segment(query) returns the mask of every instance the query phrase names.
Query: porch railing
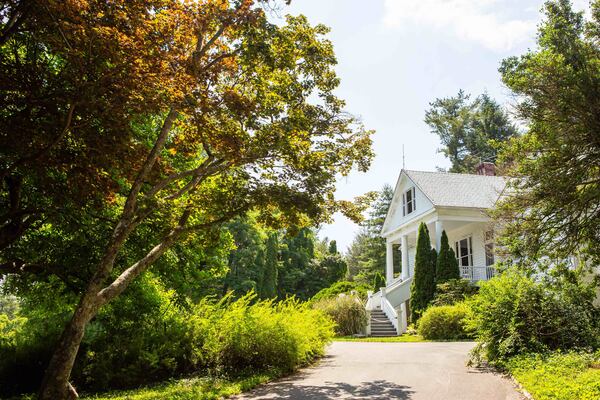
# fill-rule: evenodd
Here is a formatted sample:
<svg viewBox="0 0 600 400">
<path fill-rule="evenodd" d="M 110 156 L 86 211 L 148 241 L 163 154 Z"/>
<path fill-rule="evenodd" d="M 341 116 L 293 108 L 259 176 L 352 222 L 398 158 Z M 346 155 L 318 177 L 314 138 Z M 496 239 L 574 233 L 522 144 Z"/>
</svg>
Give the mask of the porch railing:
<svg viewBox="0 0 600 400">
<path fill-rule="evenodd" d="M 484 281 L 488 280 L 492 278 L 497 274 L 496 269 L 492 266 L 461 266 L 460 269 L 462 279 L 467 279 L 473 282 Z"/>
</svg>

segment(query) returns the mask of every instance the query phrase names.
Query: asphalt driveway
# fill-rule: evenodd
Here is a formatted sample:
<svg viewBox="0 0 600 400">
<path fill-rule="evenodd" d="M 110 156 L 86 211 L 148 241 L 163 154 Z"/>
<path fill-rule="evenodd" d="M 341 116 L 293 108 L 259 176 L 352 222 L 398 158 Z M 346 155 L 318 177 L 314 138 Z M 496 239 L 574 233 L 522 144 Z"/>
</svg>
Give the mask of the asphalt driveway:
<svg viewBox="0 0 600 400">
<path fill-rule="evenodd" d="M 473 343 L 462 342 L 442 343 L 383 343 L 335 342 L 329 347 L 328 355 L 315 366 L 303 370 L 292 376 L 260 387 L 248 393 L 237 397 L 237 399 L 360 399 L 461 400 L 513 400 L 522 399 L 510 381 L 500 375 L 484 370 L 465 367 L 469 350 L 473 347 Z"/>
</svg>

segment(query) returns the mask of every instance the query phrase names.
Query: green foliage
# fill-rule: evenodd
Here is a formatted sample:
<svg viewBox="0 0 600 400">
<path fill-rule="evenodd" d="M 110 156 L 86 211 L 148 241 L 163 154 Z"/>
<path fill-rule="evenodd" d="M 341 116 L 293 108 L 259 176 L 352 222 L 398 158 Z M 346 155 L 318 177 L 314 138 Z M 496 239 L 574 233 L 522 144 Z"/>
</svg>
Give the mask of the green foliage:
<svg viewBox="0 0 600 400">
<path fill-rule="evenodd" d="M 479 95 L 474 101 L 470 101 L 470 96 L 461 90 L 455 97 L 437 99 L 430 104 L 430 109 L 426 112 L 425 121 L 429 126 L 432 132 L 438 135 L 443 146 L 440 150 L 451 162 L 450 172 L 474 173 L 477 165 L 482 161 L 495 162 L 497 155 L 497 149 L 496 142 L 503 142 L 518 135 L 516 127 L 510 120 L 507 114 L 498 103 L 486 94 Z"/>
<path fill-rule="evenodd" d="M 352 279 L 365 283 L 372 284 L 373 280 L 377 273 L 385 273 L 386 265 L 386 239 L 381 237 L 381 232 L 394 192 L 391 186 L 385 185 L 379 193 L 378 198 L 372 203 L 368 218 L 361 225 L 361 230 L 355 237 L 348 251 L 347 257 L 349 275 Z"/>
<path fill-rule="evenodd" d="M 381 288 L 386 286 L 386 281 L 384 275 L 380 272 L 378 272 L 378 273 L 374 275 L 372 287 L 373 292 L 378 292 Z"/>
<path fill-rule="evenodd" d="M 410 300 L 411 318 L 413 322 L 416 322 L 420 316 L 425 310 L 433 299 L 435 292 L 435 261 L 433 255 L 434 250 L 431 247 L 431 242 L 427 226 L 422 222 L 419 227 L 417 242 L 417 246 L 415 258 L 415 266 L 414 275 L 410 291 L 411 295 Z"/>
<path fill-rule="evenodd" d="M 339 336 L 343 336 L 364 333 L 367 325 L 367 313 L 363 303 L 355 296 L 351 295 L 338 295 L 340 296 L 329 298 L 324 298 L 312 303 L 313 308 L 320 310 L 329 316 L 335 323 L 335 333 Z"/>
<path fill-rule="evenodd" d="M 216 372 L 232 374 L 261 371 L 276 370 L 289 372 L 319 356 L 324 355 L 325 345 L 332 339 L 334 324 L 324 313 L 294 299 L 290 299 L 277 303 L 270 300 L 256 301 L 256 296 L 251 293 L 234 301 L 229 296 L 216 303 L 205 299 L 195 306 L 190 321 L 194 357 L 198 364 Z"/>
<path fill-rule="evenodd" d="M 327 299 L 331 298 L 336 297 L 341 294 L 353 294 L 357 295 L 360 299 L 365 299 L 367 295 L 367 291 L 370 290 L 370 287 L 362 283 L 351 281 L 339 281 L 328 287 L 321 290 L 316 294 L 312 297 L 311 301 L 318 301 L 322 299 Z"/>
<path fill-rule="evenodd" d="M 436 285 L 436 292 L 432 304 L 436 306 L 447 305 L 452 305 L 463 301 L 478 293 L 478 287 L 469 280 L 467 279 L 452 279 Z"/>
<path fill-rule="evenodd" d="M 473 297 L 470 303 L 472 310 L 470 325 L 474 330 L 479 344 L 474 353 L 476 357 L 486 357 L 490 362 L 501 361 L 517 354 L 560 349 L 565 350 L 595 348 L 600 344 L 600 310 L 593 305 L 595 294 L 593 288 L 578 281 L 577 277 L 573 274 L 568 278 L 535 280 L 512 269 L 482 284 L 478 295 Z"/>
<path fill-rule="evenodd" d="M 561 400 L 566 399 L 589 400 L 595 400 L 600 398 L 600 353 L 593 354 L 568 352 L 568 353 L 555 352 L 550 354 L 526 354 L 513 357 L 507 361 L 506 367 L 515 379 L 537 400 Z"/>
<path fill-rule="evenodd" d="M 440 250 L 436 260 L 436 284 L 440 284 L 455 279 L 460 279 L 460 273 L 458 261 L 452 248 L 449 246 L 447 234 L 446 234 L 445 229 L 442 233 Z"/>
<path fill-rule="evenodd" d="M 545 19 L 539 26 L 536 48 L 519 57 L 505 59 L 500 70 L 503 81 L 518 100 L 515 115 L 527 124 L 527 131 L 523 136 L 508 143 L 503 149 L 502 160 L 508 167 L 507 174 L 514 177 L 497 214 L 505 228 L 501 233 L 500 241 L 521 263 L 535 269 L 539 267 L 538 259 L 542 256 L 549 256 L 553 259 L 563 259 L 577 254 L 591 265 L 598 265 L 600 261 L 600 146 L 598 139 L 600 92 L 600 2 L 593 0 L 591 18 L 586 21 L 582 12 L 574 12 L 570 0 L 552 0 L 545 3 L 544 9 Z"/>
<path fill-rule="evenodd" d="M 321 354 L 324 346 L 333 334 L 333 323 L 323 314 L 291 299 L 281 303 L 258 301 L 254 295 L 246 295 L 236 302 L 230 295 L 219 302 L 205 299 L 184 309 L 177 305 L 175 292 L 164 289 L 158 280 L 149 275 L 131 285 L 126 293 L 101 311 L 87 329 L 72 376 L 76 387 L 86 391 L 101 391 L 107 388 L 128 388 L 160 381 L 181 374 L 195 371 L 232 374 L 272 370 L 289 371 Z M 25 304 L 26 315 L 10 320 L 5 314 L 0 316 L 0 396 L 36 391 L 55 342 L 60 333 L 61 319 L 68 318 L 68 307 L 60 302 L 48 301 L 37 309 Z"/>
<path fill-rule="evenodd" d="M 469 313 L 468 306 L 464 303 L 458 303 L 453 305 L 435 306 L 429 307 L 422 315 L 418 323 L 418 332 L 424 339 L 431 340 L 455 340 L 472 338 L 472 334 L 467 330 L 467 318 Z"/>
</svg>

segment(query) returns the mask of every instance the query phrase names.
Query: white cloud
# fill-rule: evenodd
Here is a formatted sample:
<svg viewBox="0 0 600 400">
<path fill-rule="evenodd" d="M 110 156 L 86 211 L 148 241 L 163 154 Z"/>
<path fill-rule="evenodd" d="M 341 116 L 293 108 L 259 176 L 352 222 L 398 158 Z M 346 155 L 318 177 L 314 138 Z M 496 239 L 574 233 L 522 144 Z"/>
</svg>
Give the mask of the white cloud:
<svg viewBox="0 0 600 400">
<path fill-rule="evenodd" d="M 477 43 L 495 51 L 508 51 L 518 44 L 531 41 L 535 34 L 537 20 L 506 16 L 506 1 L 498 0 L 384 0 L 384 25 L 391 28 L 400 28 L 410 24 L 415 24 L 445 32 L 449 32 L 461 40 Z"/>
</svg>

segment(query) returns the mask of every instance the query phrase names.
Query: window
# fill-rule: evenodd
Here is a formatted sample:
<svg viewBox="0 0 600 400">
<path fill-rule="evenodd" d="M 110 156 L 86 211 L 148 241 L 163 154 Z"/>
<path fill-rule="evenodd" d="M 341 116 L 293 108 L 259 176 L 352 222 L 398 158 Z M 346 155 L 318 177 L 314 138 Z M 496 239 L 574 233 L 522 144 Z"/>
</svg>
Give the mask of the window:
<svg viewBox="0 0 600 400">
<path fill-rule="evenodd" d="M 471 237 L 468 237 L 456 242 L 455 245 L 456 255 L 459 262 L 459 267 L 469 267 L 473 266 L 472 249 L 472 241 Z"/>
<path fill-rule="evenodd" d="M 405 216 L 415 211 L 416 207 L 415 189 L 414 187 L 404 192 L 403 197 L 403 216 Z"/>
<path fill-rule="evenodd" d="M 485 246 L 485 250 L 486 266 L 490 266 L 494 265 L 495 262 L 494 253 L 493 231 L 488 231 L 484 233 Z"/>
</svg>

